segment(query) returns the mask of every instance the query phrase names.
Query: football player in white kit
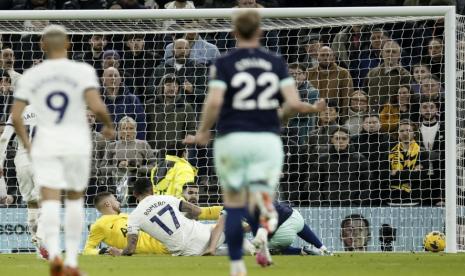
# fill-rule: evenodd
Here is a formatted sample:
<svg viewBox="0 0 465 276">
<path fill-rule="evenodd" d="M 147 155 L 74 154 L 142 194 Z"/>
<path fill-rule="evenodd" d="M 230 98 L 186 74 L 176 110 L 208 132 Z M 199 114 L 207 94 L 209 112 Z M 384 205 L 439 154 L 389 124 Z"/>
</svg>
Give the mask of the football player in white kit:
<svg viewBox="0 0 465 276">
<path fill-rule="evenodd" d="M 33 180 L 32 168 L 30 159 L 27 151 L 21 141 L 15 135 L 14 139 L 15 145 L 15 156 L 14 161 L 17 179 L 20 193 L 23 199 L 27 204 L 27 221 L 33 244 L 39 249 L 40 245 L 38 239 L 37 234 L 39 211 L 39 194 L 38 189 Z M 10 114 L 0 139 L 0 177 L 4 175 L 3 166 L 6 159 L 6 153 L 8 145 L 15 133 Z M 36 115 L 31 106 L 27 105 L 22 114 L 29 141 L 32 140 L 35 131 L 36 123 Z"/>
<path fill-rule="evenodd" d="M 153 188 L 150 181 L 136 181 L 133 192 L 139 203 L 135 210 L 132 211 L 128 218 L 127 229 L 127 237 L 128 241 L 127 246 L 124 250 L 120 251 L 120 255 L 132 255 L 135 251 L 138 239 L 138 232 L 143 231 L 163 243 L 171 254 L 177 256 L 198 256 L 203 254 L 208 247 L 211 235 L 212 225 L 204 224 L 186 217 L 197 217 L 201 211 L 200 207 L 179 199 L 173 196 L 167 196 L 153 195 Z M 221 240 L 218 244 L 221 245 L 225 239 L 223 234 Z"/>
<path fill-rule="evenodd" d="M 41 47 L 47 58 L 44 62 L 27 70 L 18 82 L 14 95 L 15 99 L 12 109 L 12 119 L 15 130 L 26 150 L 30 152 L 35 183 L 40 187 L 41 207 L 41 222 L 43 229 L 45 246 L 49 253 L 51 275 L 81 275 L 77 261 L 79 247 L 84 221 L 84 214 L 82 194 L 87 185 L 90 173 L 91 151 L 91 135 L 86 116 L 87 106 L 105 126 L 101 133 L 107 138 L 112 138 L 114 134 L 112 122 L 100 96 L 98 79 L 94 68 L 87 64 L 73 61 L 67 59 L 67 51 L 70 45 L 66 31 L 62 26 L 50 25 L 44 29 L 41 42 Z M 37 114 L 37 129 L 31 146 L 22 116 L 24 109 L 29 103 Z M 65 218 L 64 218 L 66 257 L 64 264 L 61 258 L 60 239 L 60 224 L 61 192 L 65 191 Z"/>
</svg>

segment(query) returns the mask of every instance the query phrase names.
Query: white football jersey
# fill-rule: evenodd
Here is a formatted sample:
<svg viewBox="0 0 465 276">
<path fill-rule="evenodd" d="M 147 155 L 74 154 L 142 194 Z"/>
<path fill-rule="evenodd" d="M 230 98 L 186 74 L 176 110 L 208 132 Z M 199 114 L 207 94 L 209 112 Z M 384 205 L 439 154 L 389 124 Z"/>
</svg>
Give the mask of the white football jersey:
<svg viewBox="0 0 465 276">
<path fill-rule="evenodd" d="M 26 101 L 33 107 L 37 116 L 37 129 L 33 141 L 32 152 L 30 152 L 34 156 L 91 155 L 91 138 L 90 131 L 86 116 L 86 105 L 84 93 L 88 88 L 99 88 L 99 83 L 95 69 L 86 63 L 76 62 L 64 58 L 58 59 L 46 60 L 42 63 L 27 70 L 19 80 L 15 90 L 15 99 Z"/>
<path fill-rule="evenodd" d="M 185 217 L 180 210 L 180 206 L 181 200 L 171 196 L 165 196 L 153 195 L 143 199 L 131 213 L 128 218 L 127 226 L 128 234 L 137 234 L 139 230 L 143 231 L 158 240 L 162 242 L 173 255 L 185 255 L 190 245 L 199 243 L 197 240 L 201 239 L 202 248 L 205 248 L 208 244 L 211 231 L 209 226 Z"/>
</svg>

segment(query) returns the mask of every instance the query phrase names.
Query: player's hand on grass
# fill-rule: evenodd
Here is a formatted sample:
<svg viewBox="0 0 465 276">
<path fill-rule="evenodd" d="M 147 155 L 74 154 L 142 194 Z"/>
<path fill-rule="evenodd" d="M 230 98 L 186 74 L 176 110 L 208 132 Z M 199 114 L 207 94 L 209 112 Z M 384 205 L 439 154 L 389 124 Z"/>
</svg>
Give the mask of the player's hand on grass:
<svg viewBox="0 0 465 276">
<path fill-rule="evenodd" d="M 104 126 L 101 132 L 101 133 L 104 137 L 105 139 L 110 140 L 114 140 L 115 138 L 115 132 L 113 128 L 109 128 L 105 126 Z"/>
<path fill-rule="evenodd" d="M 187 135 L 183 141 L 184 144 L 189 145 L 196 145 L 205 146 L 209 144 L 210 138 L 210 131 L 206 131 L 208 132 L 197 132 L 195 136 L 193 135 Z"/>
<path fill-rule="evenodd" d="M 216 249 L 214 248 L 209 248 L 201 255 L 204 256 L 215 256 L 216 254 Z"/>
<path fill-rule="evenodd" d="M 324 111 L 327 107 L 326 101 L 323 99 L 321 99 L 319 100 L 313 104 L 313 105 L 317 112 L 319 112 Z"/>
<path fill-rule="evenodd" d="M 108 254 L 114 256 L 121 256 L 123 251 L 123 250 L 113 247 L 109 247 L 107 251 Z"/>
</svg>

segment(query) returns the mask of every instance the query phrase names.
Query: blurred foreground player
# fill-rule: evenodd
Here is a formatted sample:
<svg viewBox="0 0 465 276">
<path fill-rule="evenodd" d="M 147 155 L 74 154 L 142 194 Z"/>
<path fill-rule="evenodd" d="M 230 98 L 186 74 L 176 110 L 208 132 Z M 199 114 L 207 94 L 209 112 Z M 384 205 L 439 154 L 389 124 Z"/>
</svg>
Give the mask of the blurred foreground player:
<svg viewBox="0 0 465 276">
<path fill-rule="evenodd" d="M 62 26 L 50 25 L 44 29 L 41 41 L 41 47 L 47 57 L 46 61 L 26 71 L 19 81 L 14 95 L 15 99 L 12 109 L 12 118 L 15 130 L 26 150 L 30 152 L 35 182 L 40 188 L 41 200 L 41 222 L 43 229 L 45 246 L 49 253 L 51 275 L 82 275 L 78 268 L 78 252 L 84 220 L 84 214 L 82 194 L 86 188 L 90 172 L 91 152 L 92 141 L 86 115 L 87 106 L 104 124 L 103 135 L 108 138 L 112 138 L 114 134 L 112 123 L 105 106 L 102 101 L 98 90 L 99 84 L 95 70 L 88 64 L 71 61 L 67 59 L 67 51 L 70 45 L 66 31 Z M 22 114 L 29 102 L 37 116 L 37 130 L 34 137 L 32 148 L 23 121 Z M 65 194 L 65 217 L 64 222 L 66 255 L 65 266 L 61 260 L 60 238 L 60 216 L 61 202 L 60 197 L 63 190 Z"/>
<path fill-rule="evenodd" d="M 246 269 L 242 257 L 242 241 L 244 236 L 241 221 L 247 214 L 246 206 L 249 201 L 249 210 L 254 210 L 256 205 L 260 211 L 260 227 L 254 240 L 254 244 L 258 248 L 257 261 L 264 266 L 271 264 L 271 259 L 267 247 L 267 235 L 275 230 L 278 222 L 278 216 L 273 205 L 275 189 L 279 181 L 283 163 L 283 147 L 280 137 L 280 119 L 285 119 L 296 113 L 309 113 L 324 110 L 325 104 L 322 100 L 313 105 L 301 102 L 293 78 L 289 76 L 287 66 L 283 59 L 261 48 L 259 40 L 261 36 L 260 24 L 261 18 L 256 11 L 238 11 L 233 17 L 233 27 L 237 42 L 237 48 L 217 59 L 215 63 L 210 69 L 209 93 L 203 108 L 201 124 L 195 136 L 186 136 L 185 143 L 190 144 L 207 145 L 210 140 L 210 130 L 217 123 L 216 127 L 218 134 L 214 144 L 215 164 L 224 191 L 223 198 L 227 216 L 225 224 L 225 233 L 231 261 L 230 274 L 234 276 L 239 275 L 246 275 Z M 277 112 L 284 100 L 282 111 Z"/>
</svg>

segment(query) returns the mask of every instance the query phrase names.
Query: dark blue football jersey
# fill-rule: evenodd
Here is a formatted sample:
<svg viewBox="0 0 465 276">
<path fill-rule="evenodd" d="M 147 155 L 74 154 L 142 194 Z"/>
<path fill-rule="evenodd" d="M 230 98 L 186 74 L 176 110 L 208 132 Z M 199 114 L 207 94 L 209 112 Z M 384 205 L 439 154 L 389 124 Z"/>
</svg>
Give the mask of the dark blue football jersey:
<svg viewBox="0 0 465 276">
<path fill-rule="evenodd" d="M 267 132 L 280 133 L 280 124 L 277 111 L 283 101 L 280 91 L 282 86 L 293 82 L 293 80 L 289 75 L 287 66 L 282 58 L 261 48 L 248 49 L 242 48 L 238 48 L 233 50 L 217 59 L 210 69 L 210 86 L 219 86 L 226 89 L 224 101 L 217 124 L 217 130 L 219 135 L 227 134 L 233 132 Z"/>
</svg>

